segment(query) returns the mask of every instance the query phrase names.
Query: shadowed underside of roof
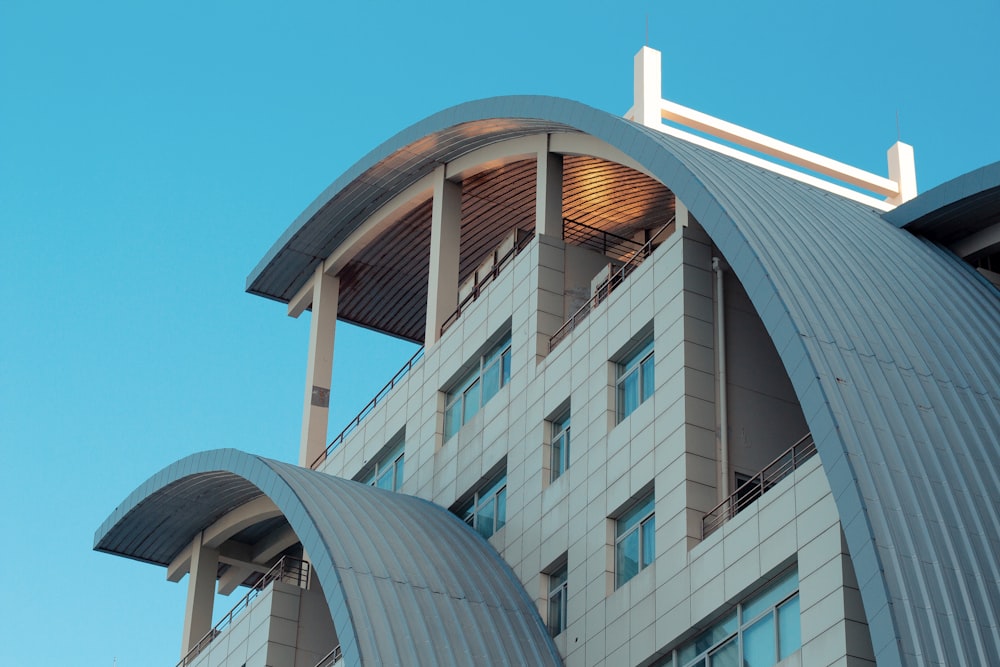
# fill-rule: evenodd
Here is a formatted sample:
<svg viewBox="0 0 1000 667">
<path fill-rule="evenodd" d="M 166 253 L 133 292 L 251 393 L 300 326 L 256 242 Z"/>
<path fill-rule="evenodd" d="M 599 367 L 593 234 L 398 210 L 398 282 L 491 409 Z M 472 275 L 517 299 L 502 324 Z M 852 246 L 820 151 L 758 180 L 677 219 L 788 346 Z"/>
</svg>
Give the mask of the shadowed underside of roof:
<svg viewBox="0 0 1000 667">
<path fill-rule="evenodd" d="M 883 214 L 884 218 L 898 227 L 902 227 L 945 246 L 1000 222 L 1000 162 L 996 162 L 953 179 L 890 211 Z"/>
<path fill-rule="evenodd" d="M 422 342 L 425 328 L 432 203 L 429 190 L 424 198 L 413 203 L 408 209 L 397 212 L 390 230 L 378 236 L 356 254 L 339 273 L 338 319 L 415 342 Z M 587 227 L 590 237 L 605 231 L 630 238 L 637 230 L 661 227 L 673 214 L 673 196 L 662 184 L 628 167 L 586 156 L 565 156 L 563 179 L 563 216 Z M 462 192 L 459 281 L 464 281 L 514 229 L 534 232 L 536 160 L 518 159 L 463 176 L 461 186 Z M 302 260 L 300 278 L 274 297 L 285 302 L 292 297 L 310 274 L 313 263 Z M 334 236 L 336 229 L 330 226 L 326 236 Z"/>
<path fill-rule="evenodd" d="M 561 660 L 533 604 L 508 566 L 485 540 L 445 509 L 415 497 L 385 491 L 304 468 L 251 455 L 235 450 L 216 450 L 187 457 L 159 472 L 133 492 L 102 525 L 95 535 L 95 549 L 159 564 L 169 563 L 198 533 L 230 510 L 263 494 L 276 504 L 298 536 L 326 595 L 346 664 L 445 665 L 561 665 Z"/>
<path fill-rule="evenodd" d="M 321 259 L 377 207 L 441 163 L 493 142 L 539 132 L 576 132 L 591 135 L 624 153 L 684 202 L 704 227 L 741 281 L 781 355 L 813 434 L 836 501 L 860 585 L 879 664 L 1000 664 L 1000 509 L 1000 475 L 996 471 L 1000 425 L 1000 304 L 995 290 L 949 252 L 886 221 L 873 209 L 574 102 L 552 98 L 514 97 L 471 102 L 436 114 L 388 140 L 338 180 L 291 226 L 248 279 L 248 291 L 285 300 L 302 284 Z"/>
</svg>

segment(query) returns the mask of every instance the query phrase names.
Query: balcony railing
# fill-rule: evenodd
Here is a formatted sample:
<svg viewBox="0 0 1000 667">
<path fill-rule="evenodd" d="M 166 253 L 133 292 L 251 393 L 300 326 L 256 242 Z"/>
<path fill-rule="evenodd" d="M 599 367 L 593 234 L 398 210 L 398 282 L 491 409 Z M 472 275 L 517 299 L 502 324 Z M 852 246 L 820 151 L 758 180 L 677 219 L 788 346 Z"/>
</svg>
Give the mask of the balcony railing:
<svg viewBox="0 0 1000 667">
<path fill-rule="evenodd" d="M 332 451 L 339 447 L 347 436 L 357 428 L 360 424 L 389 393 L 409 372 L 413 367 L 423 356 L 424 349 L 422 346 L 410 359 L 331 442 L 325 449 L 309 466 L 315 470 L 327 457 Z"/>
<path fill-rule="evenodd" d="M 333 649 L 316 664 L 315 667 L 332 667 L 342 660 L 342 653 L 341 646 L 339 645 Z"/>
<path fill-rule="evenodd" d="M 248 608 L 254 599 L 272 582 L 278 580 L 304 589 L 308 588 L 310 567 L 309 562 L 288 556 L 284 556 L 253 585 L 250 590 L 210 631 L 204 635 L 186 655 L 182 658 L 176 667 L 186 667 L 191 664 L 204 649 L 230 625 L 237 616 Z"/>
<path fill-rule="evenodd" d="M 816 453 L 816 447 L 811 434 L 807 434 L 757 474 L 744 482 L 728 497 L 702 518 L 702 535 L 704 539 L 759 498 L 768 490 L 795 470 Z"/>
<path fill-rule="evenodd" d="M 460 299 L 457 308 L 442 324 L 440 333 L 443 335 L 448 328 L 457 321 L 466 307 L 479 298 L 482 292 L 502 271 L 509 264 L 511 260 L 525 248 L 534 236 L 524 229 L 515 229 L 512 233 L 470 277 L 460 288 Z"/>
<path fill-rule="evenodd" d="M 620 260 L 642 249 L 643 243 L 567 218 L 563 218 L 563 239 L 566 243 L 589 248 L 614 258 Z"/>
<path fill-rule="evenodd" d="M 550 352 L 565 338 L 589 315 L 590 311 L 594 309 L 608 297 L 653 251 L 659 241 L 673 231 L 675 219 L 672 217 L 669 221 L 654 233 L 647 242 L 635 251 L 626 262 L 616 269 L 609 265 L 609 278 L 597 287 L 589 300 L 579 309 L 550 337 L 549 346 Z"/>
</svg>

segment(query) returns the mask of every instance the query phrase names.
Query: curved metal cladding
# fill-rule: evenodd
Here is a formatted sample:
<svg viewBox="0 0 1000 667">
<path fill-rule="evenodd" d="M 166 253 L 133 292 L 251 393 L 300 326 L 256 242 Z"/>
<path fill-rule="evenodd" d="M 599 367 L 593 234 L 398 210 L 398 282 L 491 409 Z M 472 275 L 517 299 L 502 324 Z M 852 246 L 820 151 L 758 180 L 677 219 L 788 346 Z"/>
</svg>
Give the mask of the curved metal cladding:
<svg viewBox="0 0 1000 667">
<path fill-rule="evenodd" d="M 216 450 L 189 456 L 164 469 L 134 491 L 103 524 L 95 536 L 95 550 L 162 563 L 171 561 L 197 533 L 232 508 L 264 493 L 278 506 L 301 541 L 325 593 L 347 665 L 562 665 L 561 658 L 546 631 L 534 605 L 511 570 L 488 542 L 443 508 L 415 497 L 385 491 L 304 468 L 232 450 Z"/>
<path fill-rule="evenodd" d="M 860 586 L 877 659 L 881 665 L 1000 664 L 1000 443 L 1000 303 L 994 290 L 951 253 L 890 223 L 868 207 L 685 142 L 575 102 L 545 97 L 510 97 L 471 102 L 436 114 L 391 138 L 339 179 L 294 223 L 247 280 L 251 290 L 261 292 L 289 275 L 288 259 L 293 238 L 314 256 L 345 238 L 363 219 L 362 208 L 343 197 L 366 186 L 371 201 L 385 201 L 438 164 L 484 144 L 530 133 L 577 131 L 592 135 L 627 154 L 677 195 L 702 224 L 743 284 L 781 355 L 813 434 L 834 495 Z M 405 153 L 409 177 L 376 185 L 368 176 Z M 311 269 L 291 268 L 305 279 Z M 494 132 L 486 119 L 504 130 Z"/>
<path fill-rule="evenodd" d="M 996 162 L 957 177 L 934 188 L 882 215 L 890 223 L 942 243 L 954 240 L 955 236 L 973 233 L 997 222 L 1000 206 L 1000 162 Z"/>
</svg>

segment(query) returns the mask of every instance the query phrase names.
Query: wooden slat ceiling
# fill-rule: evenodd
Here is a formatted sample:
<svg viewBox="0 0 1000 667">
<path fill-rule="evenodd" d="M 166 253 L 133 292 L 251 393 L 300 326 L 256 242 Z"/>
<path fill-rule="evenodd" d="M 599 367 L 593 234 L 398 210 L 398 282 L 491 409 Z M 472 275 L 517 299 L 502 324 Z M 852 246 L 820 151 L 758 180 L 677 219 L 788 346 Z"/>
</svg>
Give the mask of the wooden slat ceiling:
<svg viewBox="0 0 1000 667">
<path fill-rule="evenodd" d="M 360 252 L 340 273 L 339 319 L 416 342 L 423 341 L 427 293 L 428 262 L 430 241 L 431 200 L 427 199 L 403 214 L 390 233 L 384 234 Z M 659 182 L 627 167 L 590 157 L 566 156 L 564 160 L 563 195 L 563 216 L 600 230 L 631 238 L 642 230 L 659 228 L 674 215 L 674 195 Z M 516 161 L 467 176 L 462 183 L 462 227 L 460 247 L 460 282 L 466 278 L 514 228 L 534 232 L 536 162 L 532 159 Z"/>
</svg>

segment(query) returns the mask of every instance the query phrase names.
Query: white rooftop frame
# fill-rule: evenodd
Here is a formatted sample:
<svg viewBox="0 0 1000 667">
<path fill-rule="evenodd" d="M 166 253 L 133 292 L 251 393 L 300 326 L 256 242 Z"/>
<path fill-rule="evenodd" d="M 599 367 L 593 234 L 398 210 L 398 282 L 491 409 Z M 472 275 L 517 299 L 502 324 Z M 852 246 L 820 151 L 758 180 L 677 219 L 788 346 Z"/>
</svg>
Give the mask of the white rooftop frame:
<svg viewBox="0 0 1000 667">
<path fill-rule="evenodd" d="M 917 195 L 913 148 L 899 141 L 888 150 L 889 178 L 877 175 L 661 98 L 661 53 L 649 47 L 643 47 L 634 58 L 634 104 L 624 117 L 646 126 L 697 145 L 831 192 L 886 212 Z M 664 124 L 665 120 L 809 170 L 848 185 L 863 189 L 886 198 L 884 200 L 765 159 L 680 128 Z"/>
</svg>

